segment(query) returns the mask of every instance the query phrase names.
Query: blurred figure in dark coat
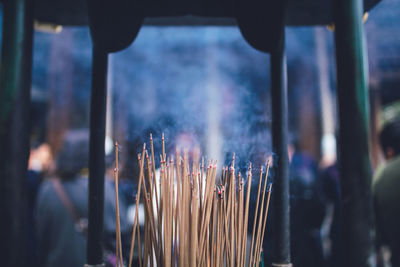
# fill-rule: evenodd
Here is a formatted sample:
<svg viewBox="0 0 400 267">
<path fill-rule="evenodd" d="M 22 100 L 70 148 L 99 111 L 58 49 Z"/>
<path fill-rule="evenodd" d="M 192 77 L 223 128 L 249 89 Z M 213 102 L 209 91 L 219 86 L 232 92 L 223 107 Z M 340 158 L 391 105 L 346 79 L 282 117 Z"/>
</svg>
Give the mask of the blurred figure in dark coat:
<svg viewBox="0 0 400 267">
<path fill-rule="evenodd" d="M 30 152 L 28 163 L 27 193 L 27 199 L 28 201 L 27 206 L 26 229 L 27 227 L 26 252 L 26 259 L 29 264 L 34 267 L 38 266 L 38 257 L 36 248 L 37 246 L 35 234 L 35 229 L 34 210 L 35 204 L 39 190 L 40 185 L 44 177 L 49 174 L 49 170 L 50 171 L 53 164 L 51 151 L 49 145 L 45 143 L 37 144 L 39 143 L 33 143 Z"/>
<path fill-rule="evenodd" d="M 343 249 L 342 241 L 343 243 L 342 230 L 342 215 L 341 192 L 339 170 L 337 162 L 322 170 L 320 174 L 320 181 L 322 189 L 324 205 L 328 211 L 326 216 L 330 218 L 327 220 L 331 223 L 328 225 L 327 238 L 329 243 L 326 260 L 327 260 L 327 266 L 335 267 L 340 265 L 342 261 L 343 254 L 342 247 Z"/>
<path fill-rule="evenodd" d="M 324 260 L 321 236 L 321 228 L 325 213 L 325 209 L 321 195 L 321 190 L 318 179 L 317 170 L 317 165 L 314 159 L 306 153 L 300 152 L 298 147 L 294 144 L 294 151 L 292 155 L 293 148 L 289 148 L 290 168 L 290 212 L 291 234 L 291 246 L 292 262 L 295 267 L 319 267 L 324 266 Z"/>
<path fill-rule="evenodd" d="M 392 266 L 400 266 L 400 204 L 400 130 L 400 120 L 397 119 L 386 124 L 380 134 L 380 141 L 382 150 L 387 161 L 385 165 L 377 169 L 374 176 L 373 186 L 372 186 L 375 211 L 376 226 L 377 232 L 378 247 L 385 245 L 389 247 L 391 251 L 391 258 Z"/>
<path fill-rule="evenodd" d="M 317 172 L 317 165 L 314 159 L 306 153 L 300 151 L 297 143 L 293 141 L 293 145 L 289 145 L 288 150 L 290 164 L 289 168 L 290 186 L 290 227 L 291 249 L 291 259 L 293 266 L 300 267 L 318 267 L 325 266 L 325 262 L 323 253 L 321 235 L 321 228 L 325 215 L 325 209 L 322 196 L 322 191 Z M 274 210 L 276 206 L 276 200 L 272 191 L 272 199 L 270 205 L 271 210 L 268 220 L 268 224 L 264 239 L 263 249 L 264 251 L 264 262 L 266 266 L 270 266 L 274 261 L 274 257 L 277 249 L 274 244 L 276 221 L 274 217 Z M 271 169 L 269 178 L 275 179 L 273 169 Z M 253 190 L 257 187 L 253 184 Z"/>
<path fill-rule="evenodd" d="M 88 182 L 87 175 L 89 134 L 87 130 L 74 130 L 66 133 L 64 144 L 56 160 L 56 171 L 57 177 L 46 180 L 41 185 L 36 204 L 36 232 L 38 244 L 39 266 L 46 267 L 54 266 L 61 267 L 73 267 L 83 266 L 86 262 L 86 240 L 85 225 L 78 225 L 74 219 L 56 188 L 52 179 L 59 179 L 59 183 L 65 193 L 70 201 L 77 215 L 83 223 L 88 215 Z M 112 246 L 115 240 L 108 241 L 107 238 L 111 236 L 115 236 L 116 222 L 115 217 L 116 212 L 115 205 L 115 192 L 111 181 L 106 179 L 105 183 L 104 200 L 104 233 L 105 247 Z M 121 232 L 128 232 L 129 228 L 126 217 L 126 212 L 124 207 L 121 203 L 120 211 L 121 217 Z"/>
</svg>

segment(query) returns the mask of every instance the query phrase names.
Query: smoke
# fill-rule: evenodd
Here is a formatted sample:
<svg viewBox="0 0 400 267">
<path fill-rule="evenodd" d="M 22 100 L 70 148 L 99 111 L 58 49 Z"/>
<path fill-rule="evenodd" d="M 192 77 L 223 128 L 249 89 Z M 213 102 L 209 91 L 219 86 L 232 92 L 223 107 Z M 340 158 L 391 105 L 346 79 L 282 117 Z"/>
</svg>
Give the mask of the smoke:
<svg viewBox="0 0 400 267">
<path fill-rule="evenodd" d="M 246 44 L 238 29 L 233 27 L 144 27 L 131 47 L 113 56 L 112 61 L 114 101 L 114 121 L 121 117 L 126 125 L 125 136 L 128 142 L 145 141 L 151 131 L 156 143 L 160 144 L 161 131 L 165 133 L 167 144 L 170 144 L 169 150 L 173 152 L 180 135 L 189 135 L 198 141 L 202 154 L 219 161 L 219 166 L 229 164 L 233 153 L 236 152 L 236 164 L 243 174 L 250 161 L 263 162 L 270 153 L 270 114 L 268 101 L 269 87 L 269 60 L 267 55 L 258 52 Z"/>
</svg>

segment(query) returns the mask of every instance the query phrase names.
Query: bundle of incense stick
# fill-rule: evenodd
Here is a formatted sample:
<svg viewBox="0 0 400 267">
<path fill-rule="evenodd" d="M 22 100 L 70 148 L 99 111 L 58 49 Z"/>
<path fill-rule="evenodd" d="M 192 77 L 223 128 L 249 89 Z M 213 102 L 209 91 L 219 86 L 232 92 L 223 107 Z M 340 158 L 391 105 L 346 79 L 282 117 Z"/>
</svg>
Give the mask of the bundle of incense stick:
<svg viewBox="0 0 400 267">
<path fill-rule="evenodd" d="M 205 164 L 204 159 L 200 160 L 198 153 L 189 159 L 188 153 L 184 152 L 182 157 L 179 150 L 173 157 L 166 157 L 164 135 L 162 137 L 162 153 L 160 157 L 159 174 L 157 178 L 152 135 L 150 135 L 150 155 L 144 143 L 142 152 L 138 157 L 140 168 L 136 201 L 136 214 L 133 227 L 128 267 L 132 266 L 133 253 L 136 245 L 138 253 L 140 266 L 212 266 L 259 266 L 260 258 L 267 219 L 272 185 L 267 188 L 267 181 L 269 166 L 268 162 L 265 173 L 260 169 L 255 216 L 252 223 L 251 244 L 248 239 L 248 221 L 252 174 L 251 163 L 248 169 L 247 180 L 247 189 L 245 193 L 244 180 L 240 174 L 235 174 L 235 156 L 233 155 L 231 166 L 222 168 L 221 174 L 217 175 L 217 162 L 210 161 Z M 118 146 L 116 143 L 116 163 L 115 174 L 117 214 L 116 254 L 118 260 L 117 267 L 123 266 L 119 221 L 118 192 Z M 141 240 L 138 216 L 139 203 L 143 203 L 145 218 L 143 244 Z"/>
</svg>

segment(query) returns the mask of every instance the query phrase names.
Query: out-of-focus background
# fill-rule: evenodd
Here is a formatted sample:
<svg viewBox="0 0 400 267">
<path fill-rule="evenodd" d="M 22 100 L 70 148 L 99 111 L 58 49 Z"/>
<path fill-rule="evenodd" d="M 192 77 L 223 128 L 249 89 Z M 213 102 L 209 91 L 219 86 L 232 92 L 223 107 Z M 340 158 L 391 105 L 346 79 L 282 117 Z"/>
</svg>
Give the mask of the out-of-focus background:
<svg viewBox="0 0 400 267">
<path fill-rule="evenodd" d="M 135 42 L 126 50 L 110 55 L 109 74 L 109 95 L 107 125 L 107 137 L 120 142 L 125 159 L 136 158 L 137 149 L 151 131 L 157 138 L 164 131 L 168 140 L 182 132 L 194 134 L 203 152 L 213 158 L 224 161 L 229 153 L 236 152 L 243 165 L 257 155 L 263 157 L 271 153 L 270 142 L 270 89 L 269 56 L 255 50 L 244 41 L 237 27 L 227 26 L 181 27 L 144 26 Z M 90 86 L 91 44 L 88 27 L 64 27 L 60 33 L 35 32 L 32 95 L 32 127 L 34 140 L 47 141 L 56 155 L 60 147 L 62 138 L 67 129 L 88 127 Z M 324 27 L 288 27 L 286 44 L 288 64 L 289 113 L 289 130 L 299 141 L 301 147 L 320 161 L 325 155 L 324 164 L 333 160 L 335 152 L 336 106 L 333 32 Z M 382 108 L 400 98 L 399 84 L 400 58 L 400 2 L 393 0 L 385 0 L 372 10 L 365 24 L 369 61 L 369 84 L 371 100 L 372 140 L 371 152 L 374 167 L 382 160 L 376 141 L 376 133 L 380 125 L 380 112 Z M 167 141 L 172 145 L 174 140 Z"/>
<path fill-rule="evenodd" d="M 167 153 L 173 153 L 175 148 L 200 149 L 205 157 L 219 161 L 220 165 L 229 164 L 234 152 L 238 171 L 245 173 L 251 161 L 258 171 L 274 153 L 271 143 L 271 125 L 270 68 L 269 55 L 255 50 L 247 44 L 236 26 L 151 26 L 147 24 L 141 28 L 137 38 L 129 48 L 109 55 L 106 139 L 107 168 L 106 191 L 106 227 L 112 235 L 111 242 L 114 246 L 115 218 L 115 198 L 112 181 L 114 141 L 119 143 L 121 167 L 121 212 L 127 234 L 133 221 L 132 207 L 138 175 L 137 155 L 152 132 L 155 143 L 156 154 L 160 152 L 161 134 L 165 133 Z M 292 253 L 295 266 L 336 266 L 341 256 L 341 208 L 340 181 L 336 160 L 337 120 L 334 27 L 286 27 L 286 43 L 288 83 L 290 183 Z M 87 178 L 87 158 L 74 150 L 87 149 L 91 82 L 92 46 L 88 27 L 50 26 L 36 24 L 34 34 L 30 121 L 31 150 L 29 164 L 29 189 L 28 221 L 41 223 L 37 203 L 42 204 L 42 216 L 51 208 L 46 205 L 53 202 L 45 199 L 49 178 L 55 174 L 69 176 L 63 181 L 66 191 L 77 192 L 72 186 L 82 190 L 77 201 L 87 213 Z M 374 173 L 384 160 L 378 137 L 383 124 L 400 117 L 400 1 L 384 0 L 364 16 L 369 70 L 368 84 L 370 100 L 370 157 Z M 71 164 L 63 168 L 75 168 L 73 174 L 57 173 L 62 163 L 53 161 L 65 152 L 65 139 L 75 144 L 64 161 Z M 39 258 L 35 253 L 37 246 L 32 222 L 28 230 L 27 258 Z M 83 262 L 85 250 L 76 248 L 79 260 Z M 83 236 L 75 235 L 83 249 L 86 241 Z M 384 251 L 383 255 L 387 263 L 391 253 Z M 2 8 L 0 4 L 0 30 L 2 26 Z M 55 212 L 54 219 L 62 218 Z M 57 238 L 57 233 L 49 236 Z"/>
</svg>

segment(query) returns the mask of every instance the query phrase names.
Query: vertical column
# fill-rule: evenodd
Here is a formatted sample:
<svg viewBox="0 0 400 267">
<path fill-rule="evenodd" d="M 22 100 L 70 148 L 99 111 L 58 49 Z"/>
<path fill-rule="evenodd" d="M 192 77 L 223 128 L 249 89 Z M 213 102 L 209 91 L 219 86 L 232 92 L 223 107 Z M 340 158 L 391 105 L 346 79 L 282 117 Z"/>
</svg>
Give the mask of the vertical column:
<svg viewBox="0 0 400 267">
<path fill-rule="evenodd" d="M 362 20 L 363 6 L 363 0 L 337 0 L 335 4 L 335 39 L 336 51 L 339 121 L 339 142 L 338 155 L 341 179 L 343 214 L 344 261 L 342 266 L 373 266 L 372 208 L 371 193 L 371 171 L 368 142 L 368 108 L 367 75 L 365 45 Z"/>
<path fill-rule="evenodd" d="M 90 132 L 89 155 L 89 217 L 87 251 L 87 266 L 104 266 L 103 259 L 103 237 L 104 205 L 104 186 L 105 164 L 105 145 L 106 123 L 107 82 L 108 54 L 95 46 L 93 47 L 92 70 L 91 101 L 90 106 Z"/>
<path fill-rule="evenodd" d="M 3 23 L 2 50 L 0 72 L 0 216 L 1 220 L 0 235 L 0 246 L 2 266 L 24 266 L 26 239 L 26 198 L 27 164 L 29 152 L 29 115 L 32 61 L 33 27 L 33 9 L 31 0 L 14 0 L 10 1 L 3 1 Z"/>
<path fill-rule="evenodd" d="M 290 222 L 289 183 L 287 142 L 288 134 L 288 116 L 286 60 L 284 45 L 284 38 L 282 39 L 280 47 L 271 53 L 270 61 L 271 65 L 271 82 L 272 116 L 272 139 L 273 151 L 275 154 L 273 164 L 275 177 L 274 192 L 273 191 L 275 205 L 274 209 L 275 251 L 273 266 L 278 266 L 282 267 L 291 266 L 290 261 Z"/>
</svg>

